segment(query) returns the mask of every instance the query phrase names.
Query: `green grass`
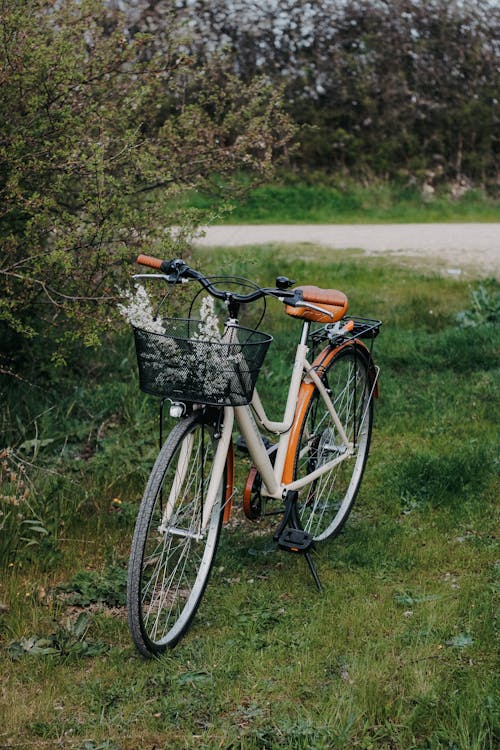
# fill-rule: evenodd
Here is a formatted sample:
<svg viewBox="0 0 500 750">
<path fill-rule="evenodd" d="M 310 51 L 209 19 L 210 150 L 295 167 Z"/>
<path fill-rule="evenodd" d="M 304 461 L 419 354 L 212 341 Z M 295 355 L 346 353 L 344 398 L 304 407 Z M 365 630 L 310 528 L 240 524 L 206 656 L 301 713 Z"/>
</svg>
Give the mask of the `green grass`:
<svg viewBox="0 0 500 750">
<path fill-rule="evenodd" d="M 339 539 L 318 548 L 315 559 L 325 592 L 318 595 L 304 561 L 277 551 L 271 541 L 272 524 L 246 522 L 239 509 L 223 534 L 211 582 L 190 632 L 174 651 L 157 661 L 143 661 L 131 646 L 123 603 L 123 581 L 134 516 L 156 442 L 154 402 L 137 391 L 131 347 L 122 339 L 79 370 L 66 371 L 58 386 L 28 389 L 20 383 L 3 386 L 5 438 L 26 466 L 29 504 L 9 505 L 8 543 L 2 531 L 3 571 L 0 580 L 0 669 L 3 676 L 0 698 L 0 747 L 148 750 L 163 748 L 231 749 L 490 750 L 498 746 L 498 687 L 495 658 L 498 632 L 494 609 L 498 578 L 495 506 L 499 491 L 497 426 L 500 340 L 497 326 L 475 314 L 474 325 L 458 326 L 457 314 L 472 307 L 479 285 L 408 270 L 380 260 L 305 248 L 254 247 L 249 249 L 197 251 L 198 267 L 241 273 L 269 285 L 277 274 L 343 289 L 351 297 L 351 312 L 382 317 L 385 325 L 376 343 L 376 358 L 382 369 L 372 448 L 364 482 L 352 515 Z M 286 358 L 297 334 L 297 323 L 286 317 L 278 303 L 270 304 L 264 328 L 277 334 L 258 384 L 264 398 L 275 404 L 287 378 Z M 47 532 L 18 530 L 31 517 Z M 241 460 L 237 482 L 241 489 L 249 461 Z M 490 300 L 498 291 L 498 283 L 482 282 Z"/>
<path fill-rule="evenodd" d="M 418 188 L 402 188 L 394 183 L 378 182 L 365 186 L 353 182 L 341 187 L 320 184 L 292 184 L 279 182 L 272 185 L 265 185 L 252 190 L 244 203 L 232 201 L 230 195 L 228 202 L 234 209 L 219 220 L 223 223 L 234 224 L 246 223 L 250 224 L 383 223 L 462 222 L 500 222 L 500 203 L 477 189 L 469 191 L 457 199 L 452 199 L 448 190 L 438 189 L 431 199 L 426 199 Z M 211 202 L 200 194 L 190 196 L 189 204 L 199 208 L 207 208 Z"/>
</svg>

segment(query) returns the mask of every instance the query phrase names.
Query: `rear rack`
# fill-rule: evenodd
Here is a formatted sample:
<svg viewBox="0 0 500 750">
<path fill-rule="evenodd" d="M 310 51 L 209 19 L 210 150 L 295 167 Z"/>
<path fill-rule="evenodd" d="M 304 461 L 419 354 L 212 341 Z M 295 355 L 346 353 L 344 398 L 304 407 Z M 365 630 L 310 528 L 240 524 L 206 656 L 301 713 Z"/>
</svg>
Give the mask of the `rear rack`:
<svg viewBox="0 0 500 750">
<path fill-rule="evenodd" d="M 310 337 L 314 346 L 323 341 L 328 340 L 333 344 L 339 344 L 347 340 L 357 339 L 368 339 L 373 340 L 378 336 L 382 322 L 378 320 L 354 316 L 348 316 L 335 323 L 330 323 L 312 332 Z"/>
</svg>

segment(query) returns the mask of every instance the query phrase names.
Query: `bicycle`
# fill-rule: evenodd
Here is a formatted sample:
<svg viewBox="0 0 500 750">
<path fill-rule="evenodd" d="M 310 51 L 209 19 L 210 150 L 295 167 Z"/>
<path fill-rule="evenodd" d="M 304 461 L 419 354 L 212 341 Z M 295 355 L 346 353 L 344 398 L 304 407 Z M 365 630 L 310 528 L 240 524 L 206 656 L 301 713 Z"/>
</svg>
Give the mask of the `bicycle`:
<svg viewBox="0 0 500 750">
<path fill-rule="evenodd" d="M 243 444 L 253 462 L 243 493 L 243 509 L 251 520 L 266 514 L 269 503 L 277 502 L 281 519 L 273 537 L 279 548 L 305 556 L 318 589 L 322 588 L 310 553 L 315 544 L 336 536 L 348 517 L 361 484 L 371 441 L 374 397 L 378 395 L 378 369 L 372 357 L 373 342 L 379 332 L 381 321 L 347 316 L 348 300 L 343 292 L 311 286 L 296 287 L 287 277 L 278 277 L 275 288 L 253 287 L 244 294 L 218 288 L 223 278 L 210 279 L 181 260 L 165 261 L 141 254 L 137 262 L 159 272 L 134 275 L 175 285 L 194 279 L 213 298 L 223 302 L 228 311 L 223 335 L 205 340 L 199 335 L 200 323 L 192 319 L 167 319 L 165 333 L 134 327 L 141 389 L 171 402 L 170 415 L 179 419 L 163 444 L 150 475 L 138 513 L 129 560 L 127 598 L 129 628 L 137 649 L 148 658 L 176 645 L 189 628 L 204 593 L 216 553 L 222 525 L 230 519 L 235 491 L 233 427 L 237 423 Z M 259 330 L 242 328 L 238 322 L 239 306 L 271 297 L 284 304 L 286 312 L 302 322 L 282 421 L 269 420 L 254 384 L 273 337 Z M 278 439 L 273 444 L 262 436 L 262 428 Z M 306 359 L 310 350 L 318 351 L 311 363 Z"/>
</svg>

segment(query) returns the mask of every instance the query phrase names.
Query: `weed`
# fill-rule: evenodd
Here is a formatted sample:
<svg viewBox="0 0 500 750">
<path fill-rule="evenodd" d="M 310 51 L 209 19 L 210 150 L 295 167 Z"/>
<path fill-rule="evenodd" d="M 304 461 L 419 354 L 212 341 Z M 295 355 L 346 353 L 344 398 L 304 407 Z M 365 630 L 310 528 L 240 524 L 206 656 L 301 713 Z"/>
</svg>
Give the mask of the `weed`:
<svg viewBox="0 0 500 750">
<path fill-rule="evenodd" d="M 25 655 L 38 656 L 49 656 L 53 655 L 64 656 L 90 657 L 103 654 L 108 650 L 108 646 L 103 643 L 89 641 L 85 637 L 90 625 L 90 617 L 85 613 L 81 613 L 75 622 L 68 620 L 64 626 L 53 633 L 45 636 L 34 635 L 11 643 L 6 649 L 12 659 L 16 660 Z"/>
<path fill-rule="evenodd" d="M 495 324 L 500 322 L 500 293 L 498 283 L 494 280 L 480 284 L 477 288 L 472 289 L 470 293 L 471 307 L 467 310 L 459 312 L 456 317 L 457 323 L 462 327 L 471 327 L 475 328 L 487 324 Z"/>
<path fill-rule="evenodd" d="M 126 602 L 126 566 L 111 563 L 104 571 L 81 571 L 75 574 L 69 582 L 59 585 L 58 589 L 67 594 L 65 598 L 68 604 L 81 607 L 86 607 L 92 603 L 104 604 L 109 607 L 124 606 Z"/>
</svg>

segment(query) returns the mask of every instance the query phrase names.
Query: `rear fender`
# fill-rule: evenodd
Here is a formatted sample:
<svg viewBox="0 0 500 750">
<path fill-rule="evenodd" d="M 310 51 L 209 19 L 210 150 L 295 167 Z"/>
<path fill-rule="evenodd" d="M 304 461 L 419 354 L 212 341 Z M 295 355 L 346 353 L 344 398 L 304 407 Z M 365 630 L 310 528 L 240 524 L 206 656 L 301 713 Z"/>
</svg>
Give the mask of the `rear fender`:
<svg viewBox="0 0 500 750">
<path fill-rule="evenodd" d="M 303 422 L 315 389 L 314 383 L 303 381 L 300 388 L 294 420 L 290 432 L 290 438 L 284 468 L 282 481 L 285 485 L 291 483 L 294 477 L 295 458 Z M 361 355 L 368 359 L 370 383 L 374 387 L 373 396 L 378 398 L 378 383 L 376 369 L 370 352 L 364 343 L 358 339 L 353 339 L 335 347 L 327 347 L 319 353 L 312 365 L 320 377 L 335 355 L 344 348 L 355 347 L 359 350 Z"/>
</svg>

